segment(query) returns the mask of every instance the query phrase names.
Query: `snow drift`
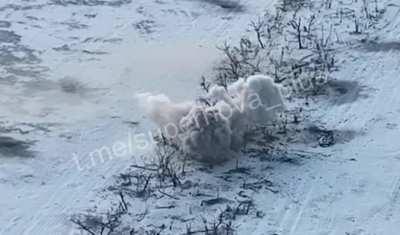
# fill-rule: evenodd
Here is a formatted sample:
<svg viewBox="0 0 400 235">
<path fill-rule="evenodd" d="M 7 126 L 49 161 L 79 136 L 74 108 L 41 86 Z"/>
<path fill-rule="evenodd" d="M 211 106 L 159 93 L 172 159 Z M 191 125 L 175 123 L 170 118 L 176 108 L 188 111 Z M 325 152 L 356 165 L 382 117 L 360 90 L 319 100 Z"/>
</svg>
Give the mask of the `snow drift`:
<svg viewBox="0 0 400 235">
<path fill-rule="evenodd" d="M 244 135 L 249 128 L 260 125 L 265 125 L 274 121 L 277 117 L 277 113 L 281 112 L 284 108 L 284 104 L 279 86 L 275 84 L 271 78 L 261 75 L 256 75 L 245 79 L 241 79 L 232 84 L 226 89 L 219 86 L 212 87 L 207 95 L 198 101 L 177 103 L 173 102 L 165 95 L 152 95 L 148 93 L 137 95 L 139 102 L 149 117 L 160 127 L 162 132 L 169 138 L 177 142 L 182 149 L 184 153 L 200 161 L 211 163 L 218 163 L 235 157 L 245 142 Z"/>
</svg>

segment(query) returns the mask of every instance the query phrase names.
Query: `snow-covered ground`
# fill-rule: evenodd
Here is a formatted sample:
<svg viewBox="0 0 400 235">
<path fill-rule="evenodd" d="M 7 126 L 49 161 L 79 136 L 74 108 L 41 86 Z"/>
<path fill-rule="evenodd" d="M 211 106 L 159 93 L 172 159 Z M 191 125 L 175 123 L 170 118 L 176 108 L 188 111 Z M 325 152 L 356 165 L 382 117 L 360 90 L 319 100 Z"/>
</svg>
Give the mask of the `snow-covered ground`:
<svg viewBox="0 0 400 235">
<path fill-rule="evenodd" d="M 126 140 L 132 131 L 147 132 L 153 127 L 135 105 L 134 95 L 140 92 L 165 93 L 177 100 L 194 97 L 198 91 L 199 77 L 211 71 L 213 64 L 220 56 L 214 46 L 228 40 L 237 40 L 244 34 L 249 22 L 268 9 L 274 10 L 276 1 L 241 0 L 237 9 L 224 9 L 208 1 L 194 0 L 112 0 L 108 1 L 48 0 L 15 0 L 0 2 L 0 220 L 0 234 L 70 234 L 75 228 L 69 221 L 70 216 L 97 203 L 99 192 L 112 180 L 112 176 L 122 172 L 143 153 L 138 151 L 117 159 L 88 165 L 87 154 L 96 149 Z M 274 184 L 274 190 L 255 191 L 250 195 L 262 215 L 239 218 L 236 230 L 238 234 L 394 234 L 400 229 L 400 131 L 400 100 L 398 96 L 400 67 L 400 7 L 395 0 L 380 1 L 380 6 L 386 10 L 376 29 L 370 31 L 367 39 L 374 39 L 376 43 L 361 43 L 344 46 L 338 54 L 339 70 L 333 73 L 340 96 L 312 101 L 307 110 L 306 122 L 334 130 L 343 141 L 327 149 L 298 143 L 296 153 L 305 153 L 298 159 L 286 162 L 250 160 L 243 163 L 245 167 L 256 167 L 257 176 L 246 178 L 234 175 L 230 180 L 237 181 L 237 187 L 220 188 L 219 195 L 235 195 L 243 181 L 252 181 L 261 175 Z M 165 212 L 155 210 L 150 212 L 144 222 L 162 220 Z M 190 200 L 183 196 L 176 207 L 188 207 L 195 212 L 203 210 L 190 204 Z M 219 179 L 200 171 L 197 177 L 217 183 Z M 151 200 L 136 206 L 140 211 L 155 202 Z M 221 173 L 232 168 L 233 163 L 214 170 Z M 176 214 L 184 214 L 185 209 L 176 210 Z"/>
<path fill-rule="evenodd" d="M 0 82 L 1 106 L 0 120 L 2 135 L 10 137 L 1 141 L 0 184 L 1 197 L 0 234 L 67 234 L 71 228 L 67 217 L 85 206 L 97 189 L 101 188 L 109 177 L 120 172 L 133 161 L 130 157 L 97 165 L 90 170 L 80 171 L 72 156 L 81 157 L 93 150 L 127 138 L 128 133 L 133 131 L 131 122 L 140 120 L 142 115 L 134 106 L 134 95 L 138 92 L 148 91 L 166 93 L 177 99 L 194 96 L 200 76 L 208 72 L 218 56 L 215 46 L 225 40 L 239 38 L 251 19 L 273 4 L 273 2 L 242 1 L 247 10 L 239 13 L 223 9 L 210 3 L 198 1 L 150 1 L 146 0 L 134 1 L 12 1 L 0 2 L 1 78 Z M 146 125 L 139 126 L 147 131 Z"/>
</svg>

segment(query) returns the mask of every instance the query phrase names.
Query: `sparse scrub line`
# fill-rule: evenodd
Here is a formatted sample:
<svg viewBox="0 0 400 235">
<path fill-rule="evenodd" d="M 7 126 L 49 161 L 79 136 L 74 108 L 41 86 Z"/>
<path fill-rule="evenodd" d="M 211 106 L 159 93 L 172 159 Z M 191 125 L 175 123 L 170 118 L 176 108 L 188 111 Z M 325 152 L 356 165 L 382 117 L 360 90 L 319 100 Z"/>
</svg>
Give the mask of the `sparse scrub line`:
<svg viewBox="0 0 400 235">
<path fill-rule="evenodd" d="M 146 200 L 151 197 L 156 198 L 160 198 L 165 197 L 174 200 L 182 200 L 174 193 L 194 187 L 190 180 L 185 179 L 191 169 L 186 161 L 181 160 L 182 155 L 178 152 L 177 147 L 163 136 L 159 136 L 154 138 L 157 143 L 155 158 L 144 165 L 132 165 L 129 171 L 116 177 L 116 183 L 109 187 L 108 190 L 117 196 L 117 206 L 104 213 L 96 212 L 91 212 L 75 215 L 71 219 L 72 223 L 79 229 L 84 231 L 91 235 L 116 234 L 142 234 L 143 231 L 153 234 L 163 234 L 164 229 L 168 235 L 168 231 L 173 228 L 155 226 L 153 230 L 148 230 L 138 223 L 130 224 L 125 224 L 125 218 L 130 218 L 131 222 L 135 207 L 134 209 L 131 205 L 130 200 Z M 234 234 L 235 228 L 233 223 L 238 217 L 253 214 L 257 217 L 263 217 L 262 211 L 257 211 L 253 202 L 247 195 L 239 195 L 247 200 L 230 203 L 216 217 L 216 219 L 209 219 L 203 218 L 197 222 L 186 223 L 186 230 L 184 234 Z M 240 188 L 245 191 L 252 191 L 257 192 L 262 189 L 275 193 L 279 192 L 273 186 L 272 182 L 265 179 L 261 179 L 254 182 L 243 182 Z M 201 206 L 209 207 L 218 204 L 225 204 L 232 201 L 218 196 L 211 199 L 201 201 Z M 146 210 L 144 213 L 135 215 L 139 222 L 145 218 L 148 212 Z M 238 166 L 233 171 L 241 171 Z M 164 209 L 171 209 L 175 207 L 169 208 L 168 206 Z"/>
<path fill-rule="evenodd" d="M 281 83 L 285 86 L 291 86 L 293 92 L 299 94 L 310 91 L 315 94 L 326 81 L 329 72 L 333 70 L 335 66 L 334 50 L 330 48 L 330 35 L 326 38 L 318 38 L 309 28 L 313 26 L 314 16 L 308 20 L 308 27 L 304 25 L 301 17 L 289 21 L 283 30 L 273 26 L 268 26 L 267 21 L 260 20 L 251 23 L 252 29 L 255 33 L 258 42 L 253 42 L 248 38 L 242 38 L 237 46 L 232 46 L 226 43 L 220 49 L 226 57 L 215 68 L 216 73 L 215 77 L 211 79 L 202 78 L 201 87 L 207 92 L 212 83 L 226 88 L 230 84 L 241 78 L 250 76 L 256 74 L 267 74 L 272 76 L 277 83 Z M 296 53 L 294 48 L 290 48 L 291 43 L 289 42 L 284 46 L 279 46 L 280 42 L 276 42 L 274 38 L 286 38 L 287 35 L 292 36 L 297 42 L 299 51 Z M 304 45 L 313 45 L 309 48 Z M 287 26 L 291 27 L 285 31 Z M 284 25 L 277 23 L 276 25 Z M 324 35 L 323 31 L 320 35 Z M 275 16 L 274 19 L 280 16 Z"/>
<path fill-rule="evenodd" d="M 319 1 L 303 0 L 290 1 L 282 0 L 278 5 L 274 14 L 266 13 L 250 23 L 249 31 L 253 32 L 253 36 L 242 37 L 237 45 L 226 43 L 218 48 L 223 53 L 224 58 L 215 68 L 215 74 L 210 78 L 203 78 L 200 85 L 207 93 L 211 85 L 215 84 L 225 87 L 241 78 L 245 78 L 255 74 L 266 74 L 274 77 L 275 82 L 283 84 L 292 95 L 308 96 L 321 94 L 330 77 L 331 73 L 337 69 L 336 48 L 343 43 L 341 35 L 345 33 L 339 26 L 350 26 L 354 23 L 354 29 L 347 35 L 361 36 L 370 28 L 374 28 L 384 12 L 379 6 L 378 1 L 369 1 L 365 0 L 349 4 L 337 3 L 330 0 Z M 335 5 L 337 8 L 336 12 L 332 9 Z M 323 8 L 327 10 L 317 11 Z"/>
</svg>

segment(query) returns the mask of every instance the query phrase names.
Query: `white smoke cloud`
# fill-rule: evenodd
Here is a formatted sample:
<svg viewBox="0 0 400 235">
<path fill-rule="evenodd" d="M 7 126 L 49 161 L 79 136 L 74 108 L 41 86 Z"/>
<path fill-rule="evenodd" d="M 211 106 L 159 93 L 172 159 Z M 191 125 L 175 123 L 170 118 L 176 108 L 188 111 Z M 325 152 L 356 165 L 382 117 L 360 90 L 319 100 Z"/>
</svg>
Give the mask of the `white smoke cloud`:
<svg viewBox="0 0 400 235">
<path fill-rule="evenodd" d="M 259 125 L 265 125 L 274 121 L 277 117 L 277 113 L 281 112 L 284 108 L 284 104 L 279 85 L 275 84 L 271 78 L 261 75 L 256 75 L 245 79 L 241 79 L 231 85 L 226 89 L 218 86 L 212 87 L 206 97 L 210 105 L 201 104 L 194 102 L 173 103 L 169 98 L 164 95 L 152 95 L 147 93 L 138 95 L 138 99 L 144 108 L 147 114 L 161 129 L 165 133 L 167 137 L 173 138 L 181 147 L 184 152 L 193 158 L 204 162 L 213 163 L 218 163 L 235 157 L 243 146 L 245 133 L 251 127 Z"/>
<path fill-rule="evenodd" d="M 174 125 L 178 127 L 182 118 L 186 116 L 193 107 L 193 103 L 189 102 L 173 103 L 168 97 L 163 94 L 153 95 L 149 93 L 140 93 L 136 97 L 140 105 L 144 110 L 148 117 L 154 122 L 161 128 L 165 129 L 165 127 Z"/>
</svg>

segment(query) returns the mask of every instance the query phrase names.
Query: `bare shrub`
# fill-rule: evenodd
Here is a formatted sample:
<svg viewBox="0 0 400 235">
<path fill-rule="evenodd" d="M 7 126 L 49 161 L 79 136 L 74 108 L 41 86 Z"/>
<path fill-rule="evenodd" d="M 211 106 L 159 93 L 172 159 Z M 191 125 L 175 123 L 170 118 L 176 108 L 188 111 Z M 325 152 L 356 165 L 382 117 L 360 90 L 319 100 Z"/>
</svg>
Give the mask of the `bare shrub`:
<svg viewBox="0 0 400 235">
<path fill-rule="evenodd" d="M 217 48 L 222 51 L 225 57 L 221 62 L 215 69 L 218 72 L 214 81 L 216 84 L 221 86 L 226 87 L 231 83 L 241 78 L 250 76 L 260 72 L 261 57 L 259 57 L 260 47 L 247 38 L 242 38 L 240 41 L 238 46 L 232 46 L 226 43 L 221 47 Z"/>
<path fill-rule="evenodd" d="M 210 222 L 205 218 L 204 217 L 202 218 L 203 228 L 197 229 L 192 229 L 191 225 L 189 224 L 186 225 L 186 235 L 202 234 L 207 235 L 233 235 L 235 230 L 234 229 L 232 224 L 232 220 L 227 220 L 227 219 L 225 215 L 225 211 L 222 211 L 217 217 L 217 218 Z"/>
<path fill-rule="evenodd" d="M 300 17 L 296 18 L 298 19 L 294 19 L 289 22 L 289 24 L 294 31 L 293 32 L 291 31 L 290 33 L 295 36 L 296 39 L 298 44 L 298 49 L 304 49 L 302 39 L 302 32 L 303 28 L 302 25 L 302 18 Z"/>
<path fill-rule="evenodd" d="M 179 152 L 179 147 L 172 142 L 172 140 L 168 139 L 162 135 L 156 138 L 157 144 L 155 151 L 155 157 L 152 164 L 156 170 L 156 176 L 159 181 L 160 186 L 166 183 L 172 183 L 173 187 L 181 186 L 181 181 L 179 175 L 184 174 L 185 160 L 181 161 L 180 157 L 182 157 Z"/>
<path fill-rule="evenodd" d="M 123 194 L 120 194 L 120 201 L 117 208 L 112 208 L 105 213 L 101 214 L 80 214 L 72 216 L 71 222 L 77 226 L 77 228 L 82 230 L 92 235 L 101 235 L 105 234 L 109 235 L 114 234 L 119 234 L 118 231 L 122 223 L 122 218 L 128 211 L 128 205 L 125 200 Z"/>
<path fill-rule="evenodd" d="M 271 39 L 271 29 L 266 22 L 262 18 L 258 18 L 258 20 L 256 21 L 252 21 L 250 25 L 256 34 L 257 39 L 259 44 L 262 49 L 265 49 L 265 42 L 264 44 L 263 39 L 267 34 L 268 36 L 268 38 Z M 265 32 L 266 31 L 268 32 Z"/>
<path fill-rule="evenodd" d="M 279 9 L 285 12 L 290 11 L 297 10 L 303 7 L 309 6 L 311 3 L 311 1 L 307 0 L 281 0 L 278 6 Z"/>
<path fill-rule="evenodd" d="M 153 173 L 146 172 L 146 170 L 134 171 L 123 173 L 116 177 L 116 184 L 108 188 L 111 191 L 118 193 L 122 193 L 132 197 L 144 198 L 145 199 L 150 196 L 153 191 L 151 184 L 154 177 Z"/>
</svg>

